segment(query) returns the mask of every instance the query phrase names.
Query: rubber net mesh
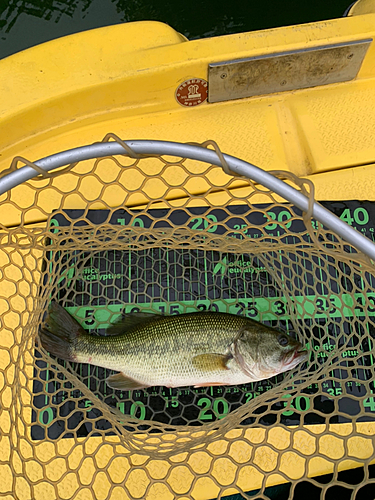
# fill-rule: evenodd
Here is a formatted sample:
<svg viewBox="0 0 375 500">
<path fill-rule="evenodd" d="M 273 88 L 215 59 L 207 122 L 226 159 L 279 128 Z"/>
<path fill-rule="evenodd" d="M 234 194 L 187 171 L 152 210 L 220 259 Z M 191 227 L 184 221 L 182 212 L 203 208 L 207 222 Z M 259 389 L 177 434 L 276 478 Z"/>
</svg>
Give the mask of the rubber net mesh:
<svg viewBox="0 0 375 500">
<path fill-rule="evenodd" d="M 268 498 L 269 486 L 289 482 L 289 498 L 297 498 L 301 483 L 309 482 L 311 491 L 321 491 L 324 499 L 332 486 L 342 485 L 351 497 L 374 486 L 370 464 L 374 459 L 374 370 L 372 348 L 375 329 L 374 268 L 368 260 L 334 234 L 278 196 L 244 178 L 227 175 L 219 167 L 182 158 L 156 157 L 135 159 L 119 156 L 80 162 L 53 177 L 40 177 L 16 187 L 1 197 L 0 298 L 1 337 L 0 358 L 0 496 L 23 499 L 205 499 L 241 493 L 245 498 Z M 309 348 L 310 361 L 289 372 L 264 381 L 240 386 L 168 389 L 162 386 L 130 392 L 113 391 L 104 383 L 111 370 L 58 360 L 38 345 L 38 332 L 52 299 L 62 305 L 92 334 L 105 335 L 105 329 L 125 312 L 144 311 L 176 314 L 208 309 L 245 315 L 288 332 Z M 361 467 L 360 479 L 353 482 L 343 470 Z M 303 190 L 299 179 L 289 183 Z"/>
</svg>

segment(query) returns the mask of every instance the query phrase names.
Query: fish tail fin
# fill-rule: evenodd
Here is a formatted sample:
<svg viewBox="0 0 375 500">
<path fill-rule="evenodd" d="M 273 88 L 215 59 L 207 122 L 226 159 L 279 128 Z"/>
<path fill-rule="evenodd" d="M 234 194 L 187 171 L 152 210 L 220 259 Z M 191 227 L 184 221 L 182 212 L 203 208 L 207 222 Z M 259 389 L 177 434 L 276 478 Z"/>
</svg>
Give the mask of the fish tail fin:
<svg viewBox="0 0 375 500">
<path fill-rule="evenodd" d="M 40 330 L 40 340 L 42 345 L 49 353 L 66 360 L 72 361 L 76 361 L 76 353 L 77 341 L 80 336 L 86 332 L 84 330 L 79 324 L 67 311 L 56 302 L 52 302 L 44 325 Z"/>
</svg>

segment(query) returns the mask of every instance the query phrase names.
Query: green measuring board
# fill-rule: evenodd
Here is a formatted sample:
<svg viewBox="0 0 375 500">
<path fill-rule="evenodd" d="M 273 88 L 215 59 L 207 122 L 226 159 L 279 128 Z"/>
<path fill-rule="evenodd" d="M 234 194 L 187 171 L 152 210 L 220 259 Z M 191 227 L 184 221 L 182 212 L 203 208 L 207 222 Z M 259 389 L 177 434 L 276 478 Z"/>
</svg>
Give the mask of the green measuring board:
<svg viewBox="0 0 375 500">
<path fill-rule="evenodd" d="M 323 381 L 321 388 L 313 383 L 296 398 L 288 393 L 270 408 L 282 412 L 281 422 L 286 425 L 298 425 L 302 414 L 306 425 L 325 421 L 324 415 L 332 414 L 330 422 L 345 422 L 343 415 L 334 415 L 334 403 L 330 396 L 344 394 L 339 403 L 340 412 L 355 416 L 361 398 L 370 420 L 375 411 L 375 401 L 362 382 L 369 379 L 369 371 L 365 367 L 373 364 L 371 345 L 359 341 L 361 332 L 352 332 L 351 321 L 353 317 L 370 319 L 368 326 L 371 337 L 375 330 L 375 278 L 371 288 L 359 279 L 354 293 L 348 280 L 336 281 L 337 271 L 328 267 L 331 283 L 329 293 L 324 285 L 324 275 L 314 289 L 310 285 L 321 269 L 318 258 L 315 266 L 293 269 L 304 278 L 296 293 L 287 297 L 267 271 L 266 256 L 224 253 L 218 250 L 172 249 L 156 246 L 142 250 L 96 250 L 84 252 L 68 250 L 62 245 L 59 252 L 47 252 L 49 266 L 54 275 L 61 276 L 57 285 L 57 300 L 90 331 L 105 335 L 106 328 L 123 314 L 140 311 L 150 311 L 162 314 L 174 314 L 211 310 L 243 315 L 293 333 L 294 328 L 290 312 L 292 306 L 294 323 L 301 330 L 314 324 L 313 333 L 306 334 L 306 342 L 312 350 L 318 350 L 318 357 L 322 362 L 343 340 L 343 334 L 354 339 L 341 354 L 345 364 L 362 352 L 365 363 L 352 380 L 341 376 L 341 370 L 334 370 L 333 377 Z M 198 388 L 187 387 L 170 389 L 159 387 L 124 392 L 111 390 L 104 381 L 113 371 L 90 365 L 72 364 L 78 376 L 94 395 L 121 412 L 138 420 L 153 420 L 172 425 L 198 425 L 223 418 L 230 412 L 278 384 L 284 378 L 283 373 L 268 380 L 237 386 Z M 258 227 L 268 221 L 265 229 L 270 237 L 284 235 L 284 241 L 293 243 L 307 236 L 303 221 L 293 219 L 289 207 L 259 205 L 260 211 L 252 210 L 246 205 L 236 205 L 227 209 L 232 214 L 228 221 L 227 210 L 199 206 L 188 210 L 153 209 L 148 213 L 119 209 L 110 216 L 110 224 L 150 228 L 152 221 L 157 228 L 181 226 L 242 239 L 264 236 Z M 96 429 L 111 432 L 111 427 L 94 404 L 68 382 L 58 383 L 53 369 L 40 359 L 40 354 L 36 351 L 36 364 L 41 380 L 34 380 L 34 404 L 38 411 L 33 411 L 32 438 L 37 439 L 79 436 L 84 436 Z M 374 240 L 375 203 L 350 201 L 322 203 L 340 217 Z M 85 226 L 82 210 L 71 210 L 55 215 L 51 222 L 53 232 L 70 224 L 68 217 L 74 221 L 76 226 Z M 98 225 L 108 221 L 109 211 L 92 209 L 84 217 Z M 268 410 L 260 419 L 269 426 L 276 421 L 277 416 Z M 330 333 L 321 347 L 319 342 L 319 328 Z M 69 415 L 69 433 L 58 417 Z M 283 263 L 280 257 L 280 267 L 275 272 L 283 273 Z M 247 419 L 243 424 L 250 424 L 254 419 Z"/>
</svg>

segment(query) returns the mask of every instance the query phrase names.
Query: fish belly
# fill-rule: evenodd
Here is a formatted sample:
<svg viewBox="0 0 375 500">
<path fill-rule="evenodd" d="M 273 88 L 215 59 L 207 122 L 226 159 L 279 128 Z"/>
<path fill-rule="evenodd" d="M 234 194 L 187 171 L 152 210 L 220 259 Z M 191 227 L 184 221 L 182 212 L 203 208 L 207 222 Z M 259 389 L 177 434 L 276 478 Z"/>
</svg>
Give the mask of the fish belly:
<svg viewBox="0 0 375 500">
<path fill-rule="evenodd" d="M 193 356 L 189 356 L 185 353 L 181 356 L 176 355 L 172 358 L 167 356 L 152 356 L 142 353 L 138 356 L 126 355 L 121 357 L 108 354 L 95 353 L 89 354 L 84 354 L 80 353 L 77 357 L 77 361 L 83 363 L 88 363 L 121 372 L 130 378 L 138 381 L 147 386 L 185 387 L 186 386 L 210 384 L 223 385 L 234 385 L 243 384 L 251 381 L 248 376 L 241 371 L 241 369 L 232 363 L 230 370 L 220 367 L 216 370 L 204 371 L 195 368 L 193 364 Z"/>
<path fill-rule="evenodd" d="M 245 374 L 235 365 L 228 369 L 220 367 L 216 370 L 204 371 L 195 368 L 192 361 L 192 357 L 184 356 L 176 357 L 165 364 L 162 359 L 150 357 L 145 362 L 129 363 L 122 366 L 118 365 L 116 369 L 122 372 L 128 376 L 149 386 L 183 387 L 186 386 L 210 384 L 223 385 L 235 385 L 250 382 L 249 377 Z"/>
</svg>

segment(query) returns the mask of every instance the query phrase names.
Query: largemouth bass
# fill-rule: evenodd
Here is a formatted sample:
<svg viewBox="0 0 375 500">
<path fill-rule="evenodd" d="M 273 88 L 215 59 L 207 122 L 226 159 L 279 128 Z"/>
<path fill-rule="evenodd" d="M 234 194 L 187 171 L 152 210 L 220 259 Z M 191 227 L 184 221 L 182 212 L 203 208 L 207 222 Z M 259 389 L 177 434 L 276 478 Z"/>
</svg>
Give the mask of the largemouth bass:
<svg viewBox="0 0 375 500">
<path fill-rule="evenodd" d="M 107 329 L 106 336 L 95 336 L 88 334 L 69 313 L 55 302 L 52 302 L 46 321 L 40 332 L 40 340 L 46 350 L 60 358 L 81 363 L 88 363 L 120 372 L 107 378 L 106 382 L 111 388 L 121 390 L 132 390 L 155 386 L 177 387 L 188 386 L 234 385 L 263 380 L 293 368 L 307 359 L 308 355 L 301 343 L 284 333 L 248 318 L 225 313 L 201 312 L 169 316 L 141 313 L 130 314 Z"/>
</svg>

